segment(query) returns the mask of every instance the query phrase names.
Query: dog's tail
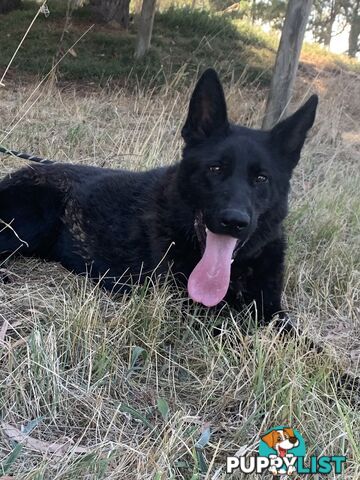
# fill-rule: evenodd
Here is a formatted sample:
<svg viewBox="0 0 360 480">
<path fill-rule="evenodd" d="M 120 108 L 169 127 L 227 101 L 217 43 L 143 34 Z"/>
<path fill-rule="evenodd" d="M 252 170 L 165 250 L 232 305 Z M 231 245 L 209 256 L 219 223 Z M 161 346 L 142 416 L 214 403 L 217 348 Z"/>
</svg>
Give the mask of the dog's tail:
<svg viewBox="0 0 360 480">
<path fill-rule="evenodd" d="M 6 155 L 15 156 L 19 158 L 44 164 L 50 164 L 57 163 L 53 160 L 47 159 L 48 158 L 43 158 L 25 153 L 13 150 L 8 150 L 7 148 L 3 147 L 0 146 L 0 153 L 2 153 Z"/>
</svg>

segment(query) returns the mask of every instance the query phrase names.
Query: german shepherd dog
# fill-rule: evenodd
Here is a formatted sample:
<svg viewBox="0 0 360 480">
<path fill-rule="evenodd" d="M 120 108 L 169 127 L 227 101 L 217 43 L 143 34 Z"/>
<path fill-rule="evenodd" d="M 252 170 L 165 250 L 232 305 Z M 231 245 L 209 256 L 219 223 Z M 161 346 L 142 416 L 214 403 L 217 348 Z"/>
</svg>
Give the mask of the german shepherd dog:
<svg viewBox="0 0 360 480">
<path fill-rule="evenodd" d="M 286 242 L 282 225 L 288 210 L 288 195 L 293 168 L 297 165 L 306 136 L 314 121 L 318 98 L 314 95 L 295 113 L 269 131 L 256 130 L 229 123 L 223 89 L 216 72 L 209 68 L 201 76 L 192 95 L 187 118 L 182 133 L 185 144 L 181 161 L 172 166 L 139 172 L 66 164 L 32 164 L 6 177 L 0 184 L 0 254 L 3 258 L 14 253 L 59 262 L 70 271 L 100 279 L 107 289 L 126 292 L 134 280 L 141 283 L 151 274 L 164 275 L 171 269 L 175 277 L 185 284 L 190 298 L 208 307 L 218 305 L 224 300 L 239 309 L 248 304 L 256 305 L 259 319 L 266 322 L 282 310 L 281 300 Z"/>
</svg>

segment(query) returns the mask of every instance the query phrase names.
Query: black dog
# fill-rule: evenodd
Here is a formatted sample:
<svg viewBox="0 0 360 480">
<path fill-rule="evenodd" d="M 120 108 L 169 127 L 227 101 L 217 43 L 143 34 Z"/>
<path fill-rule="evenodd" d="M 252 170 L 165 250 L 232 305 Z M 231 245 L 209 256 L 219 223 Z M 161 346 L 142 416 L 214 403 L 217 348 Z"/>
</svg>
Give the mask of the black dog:
<svg viewBox="0 0 360 480">
<path fill-rule="evenodd" d="M 188 116 L 182 133 L 185 143 L 182 160 L 178 164 L 141 173 L 65 164 L 29 166 L 5 178 L 0 184 L 0 253 L 3 257 L 14 252 L 59 262 L 68 269 L 77 273 L 87 273 L 103 282 L 108 289 L 127 290 L 133 280 L 142 281 L 152 273 L 164 274 L 172 264 L 172 272 L 187 283 L 189 296 L 208 307 L 218 305 L 223 299 L 238 307 L 255 301 L 261 318 L 266 321 L 281 310 L 281 298 L 284 263 L 285 241 L 282 223 L 287 214 L 288 195 L 291 174 L 298 161 L 308 131 L 313 124 L 318 100 L 314 94 L 295 114 L 278 124 L 270 131 L 262 131 L 229 124 L 223 90 L 215 70 L 208 69 L 200 78 L 192 96 Z"/>
</svg>

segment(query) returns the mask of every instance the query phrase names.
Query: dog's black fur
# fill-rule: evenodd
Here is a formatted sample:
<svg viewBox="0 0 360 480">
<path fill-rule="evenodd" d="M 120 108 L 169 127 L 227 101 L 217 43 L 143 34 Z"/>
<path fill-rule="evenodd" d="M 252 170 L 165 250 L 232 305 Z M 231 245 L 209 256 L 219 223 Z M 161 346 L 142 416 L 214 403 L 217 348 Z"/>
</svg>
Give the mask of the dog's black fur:
<svg viewBox="0 0 360 480">
<path fill-rule="evenodd" d="M 281 298 L 284 263 L 285 241 L 282 223 L 287 214 L 288 195 L 291 175 L 297 163 L 308 131 L 313 124 L 318 100 L 314 94 L 295 114 L 278 124 L 270 131 L 262 131 L 229 124 L 223 91 L 215 70 L 208 69 L 200 78 L 192 96 L 188 116 L 182 132 L 185 143 L 182 160 L 178 164 L 145 172 L 134 172 L 64 164 L 28 166 L 6 177 L 0 185 L 0 255 L 5 256 L 13 252 L 59 262 L 68 269 L 77 273 L 89 272 L 94 279 L 101 277 L 106 287 L 123 291 L 129 288 L 130 279 L 143 281 L 151 272 L 165 273 L 171 263 L 173 273 L 186 280 L 200 259 L 203 247 L 201 237 L 205 234 L 204 225 L 214 233 L 231 235 L 239 240 L 231 272 L 231 281 L 226 300 L 238 308 L 255 300 L 260 317 L 267 321 L 276 313 L 281 311 Z"/>
</svg>

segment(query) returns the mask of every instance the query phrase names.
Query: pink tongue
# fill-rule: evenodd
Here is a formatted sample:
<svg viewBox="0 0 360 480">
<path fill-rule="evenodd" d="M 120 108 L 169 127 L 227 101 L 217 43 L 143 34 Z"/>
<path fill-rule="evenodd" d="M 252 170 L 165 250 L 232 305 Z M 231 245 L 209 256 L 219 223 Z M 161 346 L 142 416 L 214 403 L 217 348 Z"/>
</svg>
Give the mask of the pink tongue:
<svg viewBox="0 0 360 480">
<path fill-rule="evenodd" d="M 209 307 L 217 305 L 225 296 L 229 286 L 232 254 L 237 243 L 237 239 L 230 236 L 217 234 L 207 231 L 206 246 L 205 251 L 202 258 L 190 275 L 188 282 L 188 291 L 191 298 L 195 301 Z"/>
<path fill-rule="evenodd" d="M 286 449 L 284 449 L 280 447 L 279 448 L 279 454 L 281 458 L 285 457 L 286 455 Z"/>
</svg>

